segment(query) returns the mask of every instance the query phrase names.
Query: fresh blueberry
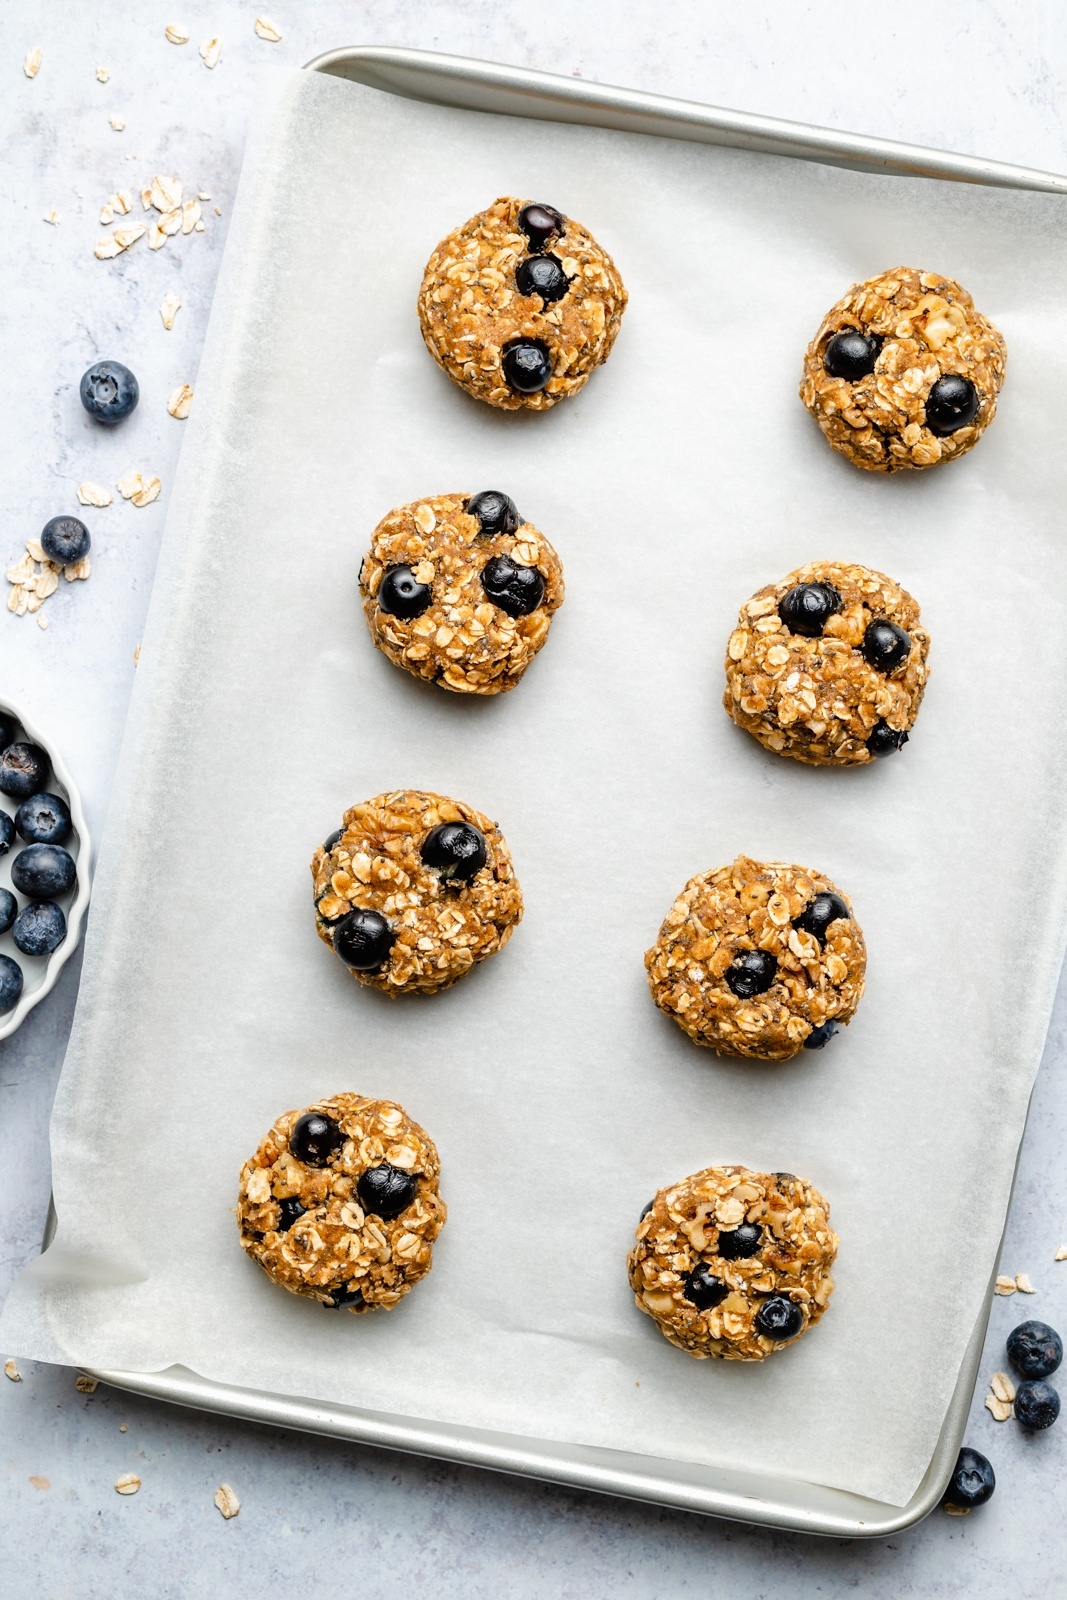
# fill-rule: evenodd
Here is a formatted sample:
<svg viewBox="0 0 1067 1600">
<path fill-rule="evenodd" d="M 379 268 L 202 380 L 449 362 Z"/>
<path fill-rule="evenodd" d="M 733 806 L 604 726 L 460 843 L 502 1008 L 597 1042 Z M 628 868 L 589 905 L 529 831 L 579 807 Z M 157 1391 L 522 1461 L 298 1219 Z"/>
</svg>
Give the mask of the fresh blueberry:
<svg viewBox="0 0 1067 1600">
<path fill-rule="evenodd" d="M 804 1321 L 803 1313 L 799 1305 L 784 1296 L 777 1295 L 769 1297 L 762 1305 L 754 1320 L 757 1331 L 762 1335 L 778 1342 L 791 1339 L 801 1331 Z"/>
<path fill-rule="evenodd" d="M 482 586 L 487 598 L 513 618 L 529 614 L 542 604 L 545 591 L 545 580 L 537 568 L 517 564 L 507 555 L 498 555 L 487 562 L 481 573 Z"/>
<path fill-rule="evenodd" d="M 882 342 L 877 336 L 864 335 L 857 330 L 849 329 L 836 334 L 827 345 L 824 358 L 825 369 L 833 376 L 854 382 L 873 372 Z"/>
<path fill-rule="evenodd" d="M 0 955 L 0 1016 L 9 1012 L 17 1005 L 23 990 L 23 974 L 17 962 L 6 955 Z"/>
<path fill-rule="evenodd" d="M 289 1149 L 294 1157 L 308 1166 L 323 1167 L 328 1165 L 333 1155 L 343 1146 L 345 1139 L 342 1129 L 335 1119 L 316 1111 L 305 1112 L 294 1124 L 289 1135 Z"/>
<path fill-rule="evenodd" d="M 1025 1379 L 1041 1379 L 1047 1377 L 1059 1367 L 1063 1356 L 1063 1344 L 1057 1332 L 1043 1322 L 1030 1320 L 1018 1325 L 1009 1335 L 1007 1341 L 1007 1354 L 1012 1365 Z"/>
<path fill-rule="evenodd" d="M 826 623 L 833 614 L 842 609 L 842 600 L 838 591 L 828 584 L 818 582 L 795 585 L 783 596 L 778 608 L 780 619 L 791 632 L 808 637 L 818 637 L 822 635 Z"/>
<path fill-rule="evenodd" d="M 639 1221 L 643 1220 L 652 1210 L 656 1201 L 652 1199 L 644 1206 L 640 1214 Z"/>
<path fill-rule="evenodd" d="M 968 1447 L 963 1447 L 959 1453 L 956 1464 L 943 1498 L 945 1504 L 961 1509 L 970 1510 L 987 1502 L 995 1491 L 996 1481 L 992 1465 L 984 1455 Z"/>
<path fill-rule="evenodd" d="M 45 525 L 40 537 L 40 543 L 46 556 L 55 563 L 67 565 L 79 562 L 87 555 L 91 547 L 91 539 L 88 529 L 78 518 L 62 515 L 53 518 Z"/>
<path fill-rule="evenodd" d="M 4 888 L 0 888 L 0 934 L 8 932 L 12 927 L 16 919 L 18 907 L 16 898 L 10 891 Z"/>
<path fill-rule="evenodd" d="M 346 965 L 357 972 L 369 972 L 379 970 L 387 961 L 396 937 L 389 923 L 383 915 L 372 910 L 357 908 L 343 917 L 333 930 L 331 937 L 335 951 Z"/>
<path fill-rule="evenodd" d="M 502 359 L 503 372 L 508 385 L 519 394 L 534 394 L 544 389 L 552 376 L 552 362 L 548 346 L 541 340 L 529 338 L 520 338 L 511 341 L 504 347 Z"/>
<path fill-rule="evenodd" d="M 344 828 L 339 828 L 324 841 L 323 848 L 327 853 L 332 852 L 340 841 L 343 836 Z"/>
<path fill-rule="evenodd" d="M 31 902 L 22 908 L 14 922 L 12 936 L 15 945 L 23 954 L 34 957 L 50 955 L 66 938 L 66 920 L 61 909 L 51 902 Z"/>
<path fill-rule="evenodd" d="M 724 1259 L 731 1260 L 749 1259 L 759 1251 L 763 1237 L 763 1229 L 758 1224 L 742 1223 L 735 1229 L 728 1231 L 720 1231 L 718 1237 L 717 1254 Z"/>
<path fill-rule="evenodd" d="M 330 1291 L 331 1299 L 326 1309 L 336 1309 L 353 1306 L 358 1306 L 365 1303 L 362 1291 L 357 1287 L 347 1284 Z"/>
<path fill-rule="evenodd" d="M 23 839 L 31 843 L 60 844 L 70 836 L 72 824 L 69 808 L 60 797 L 50 793 L 42 793 L 33 796 L 20 805 L 15 815 L 15 826 Z"/>
<path fill-rule="evenodd" d="M 970 424 L 976 416 L 979 406 L 979 396 L 976 387 L 968 378 L 955 374 L 947 374 L 937 380 L 930 391 L 925 408 L 927 426 L 937 436 L 947 436 Z"/>
<path fill-rule="evenodd" d="M 438 870 L 442 879 L 469 882 L 486 863 L 487 854 L 485 837 L 479 829 L 466 822 L 446 822 L 435 827 L 427 836 L 421 848 L 421 859 L 428 867 Z"/>
<path fill-rule="evenodd" d="M 701 1262 L 688 1274 L 683 1287 L 683 1295 L 700 1310 L 712 1309 L 723 1301 L 729 1292 L 728 1286 L 715 1276 L 705 1263 Z"/>
<path fill-rule="evenodd" d="M 521 519 L 514 501 L 502 491 L 486 490 L 475 495 L 466 503 L 465 511 L 478 520 L 481 534 L 487 536 L 503 534 L 508 535 L 514 534 L 520 525 Z"/>
<path fill-rule="evenodd" d="M 566 294 L 569 283 L 561 263 L 553 254 L 532 255 L 521 262 L 516 273 L 516 285 L 521 296 L 541 297 L 544 304 L 556 302 Z"/>
<path fill-rule="evenodd" d="M 0 810 L 0 856 L 6 854 L 10 849 L 15 837 L 15 822 L 7 812 Z"/>
<path fill-rule="evenodd" d="M 812 1031 L 804 1041 L 803 1048 L 811 1050 L 819 1050 L 825 1047 L 838 1030 L 838 1023 L 834 1020 L 830 1019 Z"/>
<path fill-rule="evenodd" d="M 547 243 L 555 237 L 563 235 L 565 224 L 564 218 L 554 207 L 532 202 L 521 209 L 518 218 L 518 226 L 527 238 L 531 250 L 535 252 L 542 251 Z"/>
<path fill-rule="evenodd" d="M 306 1213 L 306 1209 L 296 1197 L 285 1197 L 278 1201 L 280 1216 L 276 1232 L 286 1232 L 302 1216 Z"/>
<path fill-rule="evenodd" d="M 1056 1420 L 1060 1410 L 1060 1397 L 1055 1388 L 1042 1381 L 1027 1380 L 1019 1385 L 1014 1402 L 1014 1414 L 1017 1421 L 1028 1431 L 1040 1431 L 1051 1427 Z"/>
<path fill-rule="evenodd" d="M 774 982 L 777 963 L 772 954 L 759 950 L 742 951 L 725 972 L 725 981 L 733 993 L 740 999 L 749 999 L 766 991 Z"/>
<path fill-rule="evenodd" d="M 139 400 L 139 386 L 132 372 L 121 363 L 111 360 L 102 360 L 91 366 L 83 375 L 80 384 L 80 397 L 85 410 L 96 420 L 108 426 L 114 425 L 132 413 Z"/>
<path fill-rule="evenodd" d="M 12 862 L 11 877 L 15 888 L 25 894 L 42 899 L 57 899 L 69 893 L 76 881 L 76 867 L 73 858 L 67 850 L 57 845 L 34 843 L 19 852 Z"/>
<path fill-rule="evenodd" d="M 18 729 L 18 724 L 10 715 L 0 710 L 0 752 L 15 740 Z"/>
<path fill-rule="evenodd" d="M 377 603 L 382 611 L 405 620 L 412 619 L 422 614 L 432 603 L 432 588 L 416 580 L 411 568 L 405 565 L 391 567 L 385 574 L 378 590 Z"/>
<path fill-rule="evenodd" d="M 864 657 L 872 667 L 887 674 L 894 672 L 907 660 L 912 648 L 911 638 L 905 630 L 887 619 L 874 619 L 868 624 L 860 649 Z"/>
<path fill-rule="evenodd" d="M 0 791 L 19 800 L 30 797 L 44 788 L 51 771 L 51 762 L 49 756 L 40 746 L 27 742 L 16 742 L 8 745 L 0 756 Z"/>
<path fill-rule="evenodd" d="M 836 920 L 850 918 L 850 911 L 844 899 L 834 891 L 820 891 L 805 909 L 793 922 L 793 926 L 809 933 L 815 937 L 821 945 L 825 945 L 829 925 Z"/>
<path fill-rule="evenodd" d="M 866 742 L 866 746 L 872 757 L 879 758 L 899 751 L 910 738 L 907 732 L 894 730 L 883 720 L 876 724 Z"/>
<path fill-rule="evenodd" d="M 418 1186 L 418 1176 L 384 1162 L 365 1171 L 357 1181 L 357 1195 L 365 1212 L 386 1221 L 394 1220 L 414 1201 Z"/>
</svg>

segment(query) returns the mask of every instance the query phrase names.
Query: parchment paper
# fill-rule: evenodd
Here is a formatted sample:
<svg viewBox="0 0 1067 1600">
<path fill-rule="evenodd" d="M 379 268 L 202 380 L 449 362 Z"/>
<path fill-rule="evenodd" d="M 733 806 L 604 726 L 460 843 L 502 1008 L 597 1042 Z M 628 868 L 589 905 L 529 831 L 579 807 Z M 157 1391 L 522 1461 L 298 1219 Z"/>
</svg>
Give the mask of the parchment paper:
<svg viewBox="0 0 1067 1600">
<path fill-rule="evenodd" d="M 1054 198 L 860 175 L 714 148 L 432 108 L 308 74 L 288 79 L 249 156 L 176 487 L 97 886 L 81 996 L 53 1122 L 57 1242 L 18 1282 L 0 1326 L 4 1348 L 46 1360 L 149 1371 L 179 1362 L 213 1379 L 471 1425 L 794 1476 L 905 1504 L 925 1471 L 989 1280 L 1063 949 L 1065 899 L 1065 253 L 1061 203 Z M 399 1098 L 439 1142 L 450 1214 L 430 1278 L 393 1314 L 358 1320 L 279 1293 L 241 1253 L 231 1212 L 238 1168 L 278 1112 L 342 1088 Z M 697 1048 L 650 1003 L 641 956 L 684 880 L 741 852 L 816 865 L 851 893 L 870 948 L 868 991 L 855 1023 L 826 1050 L 774 1068 L 729 1063 Z M 901 756 L 860 772 L 816 772 L 767 755 L 720 710 L 723 649 L 739 604 L 764 582 L 814 557 L 851 558 L 887 570 L 919 596 L 933 638 L 931 687 L 913 740 Z M 313 933 L 308 858 L 350 802 L 405 784 L 464 796 L 504 826 L 528 904 L 510 948 L 444 996 L 398 1004 L 358 988 Z M 425 257 L 448 229 L 505 191 L 544 199 L 581 218 L 615 255 L 632 296 L 614 356 L 578 398 L 543 416 L 498 415 L 456 391 L 424 352 L 413 305 Z M 632 1305 L 622 1262 L 642 1205 L 658 1186 L 720 1159 L 804 1173 L 828 1195 L 842 1243 L 830 1313 L 808 1339 L 762 1366 L 695 1362 L 667 1345 Z M 973 455 L 940 471 L 886 478 L 863 475 L 832 454 L 795 397 L 803 348 L 824 311 L 852 281 L 903 261 L 956 274 L 1007 335 L 1010 373 L 997 422 Z M 387 509 L 421 494 L 503 486 L 562 552 L 569 595 L 545 650 L 516 692 L 488 702 L 452 697 L 412 681 L 374 651 L 357 606 L 357 571 L 373 525 Z"/>
</svg>

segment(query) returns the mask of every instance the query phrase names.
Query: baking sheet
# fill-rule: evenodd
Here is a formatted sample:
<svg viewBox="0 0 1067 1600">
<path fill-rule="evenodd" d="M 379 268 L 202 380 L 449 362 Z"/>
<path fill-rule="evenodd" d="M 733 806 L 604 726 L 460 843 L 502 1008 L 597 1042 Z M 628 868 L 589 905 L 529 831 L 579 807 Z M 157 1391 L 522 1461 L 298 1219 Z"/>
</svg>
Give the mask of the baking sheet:
<svg viewBox="0 0 1067 1600">
<path fill-rule="evenodd" d="M 434 108 L 309 75 L 288 79 L 246 166 L 173 503 L 96 892 L 82 992 L 52 1128 L 58 1240 L 12 1291 L 0 1328 L 6 1348 L 41 1359 L 147 1371 L 178 1362 L 217 1380 L 470 1425 L 805 1478 L 904 1505 L 925 1471 L 986 1286 L 1062 953 L 1064 641 L 1062 232 L 1056 200 L 845 173 L 732 151 Z M 399 1098 L 439 1142 L 450 1216 L 430 1279 L 389 1318 L 337 1318 L 277 1292 L 240 1253 L 230 1215 L 237 1168 L 278 1111 L 343 1087 Z M 777 1068 L 726 1063 L 694 1047 L 648 1000 L 640 957 L 684 879 L 741 851 L 819 866 L 850 892 L 870 945 L 869 989 L 854 1025 L 826 1051 Z M 933 679 L 916 734 L 902 757 L 856 773 L 816 773 L 767 756 L 719 710 L 722 650 L 739 603 L 762 583 L 820 555 L 882 566 L 919 595 L 933 639 Z M 445 996 L 397 1004 L 358 989 L 312 932 L 307 858 L 351 801 L 405 783 L 467 797 L 502 823 L 527 897 L 527 917 L 506 952 Z M 583 219 L 615 254 L 632 296 L 613 358 L 577 399 L 540 418 L 494 414 L 455 391 L 424 352 L 412 306 L 425 256 L 448 228 L 506 190 L 546 198 Z M 656 1187 L 717 1159 L 803 1172 L 827 1193 L 842 1242 L 832 1311 L 808 1340 L 759 1367 L 688 1361 L 633 1309 L 621 1264 L 639 1210 Z M 958 274 L 1007 335 L 1011 362 L 1000 417 L 978 451 L 944 471 L 882 480 L 856 472 L 829 452 L 794 395 L 806 338 L 847 283 L 902 260 Z M 453 700 L 400 674 L 372 649 L 357 607 L 356 572 L 371 528 L 385 510 L 420 493 L 502 485 L 561 550 L 569 597 L 525 683 L 500 701 Z"/>
</svg>

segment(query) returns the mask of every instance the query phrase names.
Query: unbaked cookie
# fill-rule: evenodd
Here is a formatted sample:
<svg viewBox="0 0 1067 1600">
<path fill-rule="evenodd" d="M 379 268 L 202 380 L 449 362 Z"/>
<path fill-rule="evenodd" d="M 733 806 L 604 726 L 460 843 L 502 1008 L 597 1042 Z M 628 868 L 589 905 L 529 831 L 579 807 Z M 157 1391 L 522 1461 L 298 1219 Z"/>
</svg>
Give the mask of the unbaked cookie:
<svg viewBox="0 0 1067 1600">
<path fill-rule="evenodd" d="M 628 296 L 612 259 L 583 226 L 554 208 L 505 196 L 445 237 L 427 264 L 417 304 L 425 343 L 440 366 L 467 393 L 498 408 L 543 410 L 576 393 L 611 352 Z"/>
<path fill-rule="evenodd" d="M 994 416 L 1006 366 L 1006 344 L 996 327 L 975 308 L 970 294 L 951 278 L 901 267 L 855 285 L 828 313 L 806 353 L 800 396 L 833 448 L 865 470 L 922 469 L 959 456 L 972 448 Z"/>
<path fill-rule="evenodd" d="M 863 936 L 847 899 L 827 877 L 801 866 L 757 862 L 741 855 L 729 866 L 692 876 L 666 916 L 655 944 L 644 956 L 654 1002 L 697 1042 L 723 1054 L 772 1061 L 786 1061 L 803 1049 L 822 1049 L 841 1025 L 850 1022 L 863 995 L 866 954 Z"/>
<path fill-rule="evenodd" d="M 761 1360 L 795 1340 L 822 1317 L 834 1287 L 831 1269 L 839 1242 L 829 1224 L 829 1205 L 810 1184 L 788 1173 L 759 1173 L 740 1166 L 710 1167 L 658 1193 L 643 1213 L 628 1260 L 629 1279 L 639 1309 L 651 1317 L 668 1341 L 699 1359 Z"/>
<path fill-rule="evenodd" d="M 402 790 L 381 794 L 346 811 L 343 823 L 315 852 L 312 865 L 317 933 L 336 953 L 358 981 L 394 996 L 403 993 L 433 993 L 452 984 L 506 944 L 523 913 L 522 896 L 504 837 L 495 823 L 471 806 L 430 792 Z"/>
<path fill-rule="evenodd" d="M 562 566 L 553 546 L 532 524 L 523 520 L 510 496 L 494 489 L 472 495 L 442 495 L 411 503 L 391 511 L 377 526 L 359 574 L 365 615 L 375 643 L 391 661 L 416 676 L 460 693 L 490 695 L 513 688 L 547 640 L 552 616 L 565 599 Z"/>
<path fill-rule="evenodd" d="M 445 1223 L 447 1212 L 438 1190 L 440 1164 L 436 1147 L 425 1131 L 397 1104 L 344 1092 L 280 1116 L 241 1171 L 237 1210 L 241 1245 L 273 1281 L 289 1291 L 356 1312 L 392 1308 L 431 1269 L 431 1247 Z"/>
<path fill-rule="evenodd" d="M 758 591 L 743 607 L 727 646 L 725 707 L 732 719 L 771 751 L 814 765 L 859 765 L 900 750 L 915 722 L 928 678 L 929 634 L 919 625 L 920 607 L 912 596 L 884 574 L 857 564 L 812 562 Z"/>
</svg>

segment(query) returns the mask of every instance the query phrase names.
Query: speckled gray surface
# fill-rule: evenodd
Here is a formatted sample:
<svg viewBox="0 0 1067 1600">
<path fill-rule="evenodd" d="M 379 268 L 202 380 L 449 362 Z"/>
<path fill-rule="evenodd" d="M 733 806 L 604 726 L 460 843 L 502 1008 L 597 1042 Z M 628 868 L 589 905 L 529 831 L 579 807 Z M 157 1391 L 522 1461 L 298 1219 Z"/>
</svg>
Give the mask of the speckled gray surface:
<svg viewBox="0 0 1067 1600">
<path fill-rule="evenodd" d="M 743 8 L 683 0 L 652 10 L 636 0 L 586 6 L 417 0 L 270 6 L 282 44 L 255 38 L 255 7 L 214 0 L 172 8 L 120 0 L 99 8 L 27 0 L 0 13 L 0 186 L 8 222 L 0 337 L 6 367 L 5 468 L 0 488 L 5 565 L 52 514 L 72 509 L 78 481 L 112 483 L 131 467 L 163 478 L 161 501 L 141 511 L 126 502 L 85 516 L 94 534 L 94 577 L 47 602 L 48 631 L 0 611 L 0 665 L 5 693 L 23 704 L 63 747 L 97 829 L 104 810 L 182 426 L 165 413 L 166 395 L 194 376 L 259 66 L 300 62 L 339 43 L 397 43 L 464 53 L 1066 170 L 1067 39 L 1056 0 L 991 0 L 962 14 L 902 0 L 891 11 L 759 0 Z M 832 1596 L 1058 1596 L 1067 1584 L 1062 1430 L 1030 1438 L 974 1405 L 968 1439 L 994 1459 L 1000 1486 L 991 1505 L 964 1521 L 936 1514 L 909 1535 L 865 1546 L 771 1534 L 171 1410 L 108 1391 L 77 1395 L 72 1372 L 28 1366 L 19 1385 L 0 1380 L 5 1593 L 59 1596 L 246 1596 L 279 1581 L 355 1585 L 368 1598 L 432 1590 L 443 1596 Z M 1067 988 L 1062 985 L 1025 1144 L 1002 1268 L 1030 1273 L 1038 1294 L 995 1301 L 982 1376 L 1003 1365 L 1003 1335 L 1026 1314 L 1067 1322 L 1067 1265 L 1052 1260 L 1067 1235 L 1066 1102 L 1058 1083 L 1067 1055 Z M 47 1119 L 78 983 L 75 959 L 48 1000 L 0 1050 L 0 1294 L 38 1245 L 48 1192 Z M 100 203 L 118 186 L 134 190 L 159 170 L 212 193 L 205 232 L 104 264 L 93 259 Z M 142 381 L 142 406 L 113 436 L 92 428 L 77 406 L 76 382 L 89 359 L 105 353 L 129 360 Z M 232 1482 L 243 1504 L 239 1518 L 224 1523 L 210 1500 L 219 1481 Z M 157 308 L 168 289 L 184 301 L 172 331 L 165 332 Z M 214 35 L 224 42 L 220 65 L 207 72 L 195 50 Z M 111 1486 L 127 1470 L 144 1480 L 138 1495 L 120 1499 Z M 20 63 L 34 44 L 45 52 L 39 77 L 26 81 Z M 192 38 L 183 48 L 167 45 L 162 30 L 176 20 Z"/>
</svg>

